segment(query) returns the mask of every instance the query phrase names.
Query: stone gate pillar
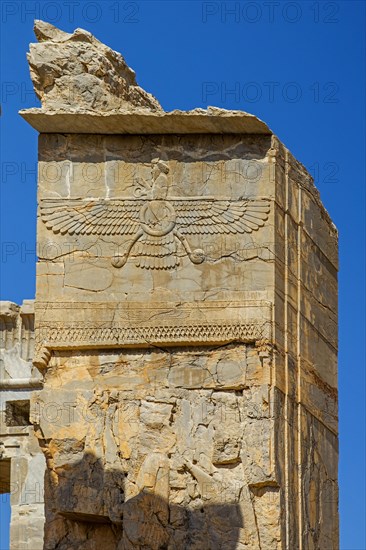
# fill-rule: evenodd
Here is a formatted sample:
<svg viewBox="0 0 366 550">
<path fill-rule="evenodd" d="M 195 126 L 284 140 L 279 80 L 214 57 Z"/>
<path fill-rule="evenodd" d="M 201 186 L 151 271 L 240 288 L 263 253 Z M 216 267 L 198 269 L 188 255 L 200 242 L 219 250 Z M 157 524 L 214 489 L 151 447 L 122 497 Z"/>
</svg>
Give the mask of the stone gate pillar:
<svg viewBox="0 0 366 550">
<path fill-rule="evenodd" d="M 44 508 L 44 484 L 45 460 L 30 420 L 30 402 L 32 393 L 43 387 L 40 373 L 32 364 L 34 349 L 34 315 L 33 300 L 24 300 L 21 306 L 9 301 L 0 301 L 0 496 L 3 513 L 7 499 L 11 507 L 11 517 L 9 533 L 9 550 L 41 550 L 43 546 Z M 1 530 L 6 531 L 5 518 L 1 514 Z"/>
<path fill-rule="evenodd" d="M 35 88 L 43 107 L 20 112 L 39 133 L 39 194 L 37 287 L 35 313 L 37 348 L 35 363 L 44 374 L 44 387 L 33 401 L 32 420 L 47 462 L 45 548 L 244 549 L 338 549 L 337 482 L 337 233 L 307 172 L 262 121 L 247 113 L 216 109 L 164 112 L 155 98 L 137 86 L 134 74 L 121 56 L 80 28 L 70 35 L 42 22 L 36 22 L 37 44 L 31 44 L 29 63 Z"/>
</svg>

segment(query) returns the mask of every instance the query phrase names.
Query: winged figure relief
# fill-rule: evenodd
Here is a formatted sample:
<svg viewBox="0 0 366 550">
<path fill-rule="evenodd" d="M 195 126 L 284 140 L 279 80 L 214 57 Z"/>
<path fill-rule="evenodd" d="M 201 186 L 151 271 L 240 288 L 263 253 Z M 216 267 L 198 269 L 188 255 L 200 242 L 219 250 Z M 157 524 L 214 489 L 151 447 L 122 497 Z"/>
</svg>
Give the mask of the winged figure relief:
<svg viewBox="0 0 366 550">
<path fill-rule="evenodd" d="M 189 235 L 243 234 L 254 232 L 265 224 L 270 212 L 270 204 L 268 200 L 233 200 L 210 197 L 168 197 L 168 164 L 156 158 L 152 162 L 151 183 L 137 179 L 135 191 L 136 198 L 126 199 L 44 199 L 40 206 L 41 217 L 47 228 L 57 234 L 82 235 L 117 236 L 126 235 L 132 237 L 122 255 L 117 253 L 112 260 L 112 265 L 119 268 L 125 264 L 132 250 L 135 258 L 136 266 L 148 269 L 173 269 L 179 265 L 178 244 L 181 243 L 190 260 L 195 264 L 201 264 L 205 259 L 205 252 L 199 248 L 192 250 L 189 244 Z"/>
</svg>

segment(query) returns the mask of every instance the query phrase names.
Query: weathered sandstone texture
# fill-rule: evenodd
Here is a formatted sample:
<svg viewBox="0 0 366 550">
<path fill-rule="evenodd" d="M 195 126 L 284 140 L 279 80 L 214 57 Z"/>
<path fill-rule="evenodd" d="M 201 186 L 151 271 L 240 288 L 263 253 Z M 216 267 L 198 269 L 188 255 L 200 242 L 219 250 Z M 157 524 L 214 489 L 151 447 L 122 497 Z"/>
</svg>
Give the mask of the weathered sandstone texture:
<svg viewBox="0 0 366 550">
<path fill-rule="evenodd" d="M 34 350 L 34 313 L 33 300 L 25 300 L 20 307 L 12 302 L 0 301 L 0 487 L 1 499 L 10 498 L 11 506 L 11 523 L 10 528 L 11 550 L 40 550 L 43 546 L 44 508 L 44 489 L 45 459 L 34 433 L 34 429 L 29 419 L 31 394 L 42 387 L 41 373 L 32 365 Z M 2 519 L 2 528 L 6 527 Z"/>
<path fill-rule="evenodd" d="M 66 33 L 47 23 L 40 21 L 35 22 L 35 33 L 39 43 L 31 44 L 28 56 L 31 76 L 35 91 L 43 106 L 49 110 L 76 109 L 85 109 L 92 112 L 96 110 L 105 111 L 122 109 L 129 110 L 139 109 L 163 110 L 157 100 L 137 85 L 134 71 L 127 65 L 122 55 L 114 51 L 100 42 L 88 32 L 82 29 L 78 29 L 72 34 Z"/>
<path fill-rule="evenodd" d="M 22 116 L 39 130 L 38 255 L 35 313 L 36 349 L 34 362 L 44 377 L 44 387 L 32 397 L 31 420 L 45 458 L 45 550 L 154 549 L 336 550 L 338 546 L 337 459 L 337 233 L 306 170 L 261 121 L 245 113 L 216 110 L 164 113 L 145 91 L 137 90 L 123 59 L 82 30 L 68 36 L 51 26 L 37 21 L 35 30 L 41 44 L 31 46 L 31 75 L 42 100 L 42 108 L 22 112 Z M 64 92 L 69 82 L 83 92 L 68 102 Z"/>
</svg>

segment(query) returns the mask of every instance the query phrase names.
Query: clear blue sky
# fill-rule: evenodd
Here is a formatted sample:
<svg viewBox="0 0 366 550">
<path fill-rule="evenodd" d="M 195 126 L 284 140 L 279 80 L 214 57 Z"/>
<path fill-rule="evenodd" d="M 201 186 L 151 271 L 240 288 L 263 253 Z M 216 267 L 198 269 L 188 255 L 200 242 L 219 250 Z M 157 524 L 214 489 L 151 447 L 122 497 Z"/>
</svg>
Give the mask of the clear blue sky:
<svg viewBox="0 0 366 550">
<path fill-rule="evenodd" d="M 1 64 L 2 78 L 1 241 L 1 298 L 18 302 L 35 296 L 35 242 L 37 133 L 17 115 L 19 109 L 39 105 L 32 91 L 25 54 L 34 38 L 32 29 L 34 17 L 47 20 L 69 32 L 80 26 L 90 31 L 102 41 L 123 54 L 136 73 L 139 84 L 157 97 L 166 110 L 183 109 L 213 105 L 229 109 L 240 109 L 253 113 L 266 122 L 299 160 L 314 174 L 323 202 L 340 231 L 340 272 L 339 281 L 340 333 L 339 376 L 340 404 L 340 482 L 341 550 L 365 550 L 365 453 L 364 278 L 365 164 L 363 159 L 365 147 L 365 2 L 267 1 L 251 2 L 116 2 L 39 2 L 14 2 L 1 2 L 2 44 Z M 6 534 L 0 544 L 0 550 L 7 550 Z M 5 511 L 1 523 L 7 523 Z"/>
</svg>

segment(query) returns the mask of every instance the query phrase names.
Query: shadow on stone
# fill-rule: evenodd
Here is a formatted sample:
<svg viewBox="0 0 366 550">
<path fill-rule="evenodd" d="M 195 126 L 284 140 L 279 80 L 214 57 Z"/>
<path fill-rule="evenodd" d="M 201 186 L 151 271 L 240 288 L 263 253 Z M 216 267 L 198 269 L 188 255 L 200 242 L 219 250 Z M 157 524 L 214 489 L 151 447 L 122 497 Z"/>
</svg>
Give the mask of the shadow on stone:
<svg viewBox="0 0 366 550">
<path fill-rule="evenodd" d="M 238 548 L 239 532 L 244 527 L 241 510 L 237 503 L 220 503 L 216 498 L 214 503 L 209 504 L 201 495 L 191 500 L 190 507 L 170 503 L 161 494 L 169 485 L 169 480 L 166 476 L 166 463 L 161 469 L 155 459 L 155 471 L 144 472 L 144 479 L 146 486 L 142 488 L 129 480 L 130 473 L 103 466 L 102 460 L 87 451 L 81 459 L 54 471 L 48 470 L 46 476 L 45 510 L 46 514 L 45 541 L 45 550 L 120 550 L 131 549 L 172 550 L 182 549 L 233 550 Z"/>
</svg>

